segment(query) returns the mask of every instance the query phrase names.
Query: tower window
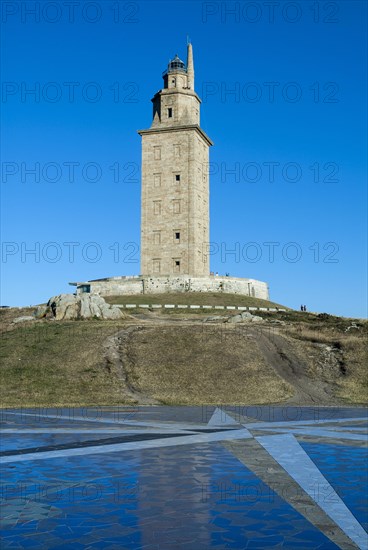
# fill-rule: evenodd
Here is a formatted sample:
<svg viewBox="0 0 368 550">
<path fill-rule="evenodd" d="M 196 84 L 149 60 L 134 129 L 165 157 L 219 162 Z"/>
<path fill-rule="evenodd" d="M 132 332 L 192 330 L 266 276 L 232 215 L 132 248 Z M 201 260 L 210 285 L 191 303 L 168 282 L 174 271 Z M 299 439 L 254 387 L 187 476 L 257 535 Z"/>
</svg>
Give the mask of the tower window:
<svg viewBox="0 0 368 550">
<path fill-rule="evenodd" d="M 168 118 L 172 118 L 173 114 L 173 110 L 172 108 L 168 108 Z"/>
<path fill-rule="evenodd" d="M 175 261 L 175 266 L 180 267 L 180 261 L 178 260 Z"/>
<path fill-rule="evenodd" d="M 175 180 L 176 182 L 180 182 L 180 175 L 178 174 L 175 175 Z"/>
<path fill-rule="evenodd" d="M 161 174 L 154 174 L 154 187 L 160 187 L 161 185 Z"/>
<path fill-rule="evenodd" d="M 161 147 L 159 146 L 154 146 L 154 159 L 156 160 L 160 160 L 161 158 Z"/>
<path fill-rule="evenodd" d="M 160 273 L 161 269 L 161 259 L 153 259 L 152 262 L 153 273 Z"/>
<path fill-rule="evenodd" d="M 180 145 L 174 145 L 174 155 L 176 158 L 180 157 Z"/>
<path fill-rule="evenodd" d="M 161 231 L 153 231 L 153 243 L 156 244 L 161 244 Z"/>
<path fill-rule="evenodd" d="M 173 212 L 174 214 L 178 214 L 181 213 L 181 204 L 179 199 L 172 201 L 173 205 Z"/>
<path fill-rule="evenodd" d="M 154 210 L 154 214 L 158 215 L 161 214 L 161 201 L 153 201 Z"/>
<path fill-rule="evenodd" d="M 175 243 L 180 243 L 180 232 L 176 231 L 174 233 L 174 239 Z"/>
<path fill-rule="evenodd" d="M 173 262 L 173 269 L 175 273 L 180 273 L 180 260 L 178 259 L 174 259 Z"/>
</svg>

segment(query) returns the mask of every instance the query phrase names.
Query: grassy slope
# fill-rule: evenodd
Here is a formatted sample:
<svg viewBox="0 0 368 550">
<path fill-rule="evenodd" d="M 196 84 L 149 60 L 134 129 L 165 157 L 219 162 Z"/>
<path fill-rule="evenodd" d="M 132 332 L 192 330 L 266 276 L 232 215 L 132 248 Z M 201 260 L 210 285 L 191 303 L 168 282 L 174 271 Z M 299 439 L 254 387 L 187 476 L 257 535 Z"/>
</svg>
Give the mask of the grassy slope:
<svg viewBox="0 0 368 550">
<path fill-rule="evenodd" d="M 251 340 L 239 336 L 239 331 L 231 332 L 231 325 L 188 325 L 184 327 L 146 325 L 145 330 L 133 332 L 130 341 L 128 375 L 133 386 L 166 403 L 226 403 L 242 402 L 263 403 L 280 401 L 289 395 L 289 387 L 265 363 Z M 108 336 L 131 324 L 133 320 L 113 321 L 50 322 L 42 321 L 30 324 L 10 325 L 12 318 L 31 313 L 26 310 L 0 310 L 0 358 L 1 362 L 0 377 L 1 388 L 0 398 L 2 406 L 114 405 L 128 402 L 122 398 L 125 387 L 115 366 L 106 364 L 102 345 Z M 285 319 L 288 323 L 279 329 L 298 346 L 300 353 L 310 361 L 309 373 L 311 377 L 321 376 L 338 384 L 338 395 L 348 403 L 367 403 L 368 385 L 366 347 L 367 322 L 357 321 L 360 330 L 345 332 L 352 320 L 329 316 L 325 317 L 297 312 L 262 315 L 271 319 Z M 341 349 L 341 363 L 337 377 L 330 367 L 321 367 L 320 349 L 317 344 L 328 344 Z"/>
<path fill-rule="evenodd" d="M 40 322 L 31 325 L 24 324 L 1 334 L 0 347 L 0 382 L 1 386 L 0 399 L 2 406 L 44 406 L 117 404 L 121 402 L 122 384 L 116 371 L 113 366 L 107 366 L 103 356 L 102 344 L 108 336 L 117 332 L 122 326 L 121 322 L 82 321 L 80 322 Z"/>
</svg>

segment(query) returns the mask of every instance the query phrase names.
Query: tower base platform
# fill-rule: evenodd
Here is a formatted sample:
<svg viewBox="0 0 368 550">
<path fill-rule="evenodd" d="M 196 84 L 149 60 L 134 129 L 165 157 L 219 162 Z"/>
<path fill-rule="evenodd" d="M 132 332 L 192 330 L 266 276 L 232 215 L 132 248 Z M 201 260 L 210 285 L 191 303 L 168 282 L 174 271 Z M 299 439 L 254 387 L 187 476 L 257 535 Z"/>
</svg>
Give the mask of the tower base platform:
<svg viewBox="0 0 368 550">
<path fill-rule="evenodd" d="M 103 296 L 128 295 L 147 295 L 154 294 L 186 292 L 201 293 L 215 293 L 236 294 L 269 300 L 269 291 L 268 284 L 264 282 L 252 279 L 217 275 L 211 275 L 207 277 L 192 277 L 188 275 L 174 276 L 142 276 L 129 276 L 115 277 L 93 280 L 85 282 L 76 282 L 68 284 L 77 287 L 77 294 L 88 292 Z"/>
</svg>

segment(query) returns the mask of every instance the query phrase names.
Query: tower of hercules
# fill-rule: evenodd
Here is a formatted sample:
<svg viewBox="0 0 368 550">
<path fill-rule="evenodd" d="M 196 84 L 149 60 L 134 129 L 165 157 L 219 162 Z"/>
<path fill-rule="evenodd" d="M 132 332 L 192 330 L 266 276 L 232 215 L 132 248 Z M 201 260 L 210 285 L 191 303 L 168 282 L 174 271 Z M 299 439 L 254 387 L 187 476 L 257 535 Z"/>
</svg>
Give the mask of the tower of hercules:
<svg viewBox="0 0 368 550">
<path fill-rule="evenodd" d="M 163 88 L 153 96 L 153 120 L 150 129 L 138 131 L 142 138 L 142 183 L 141 206 L 141 275 L 146 276 L 171 276 L 176 275 L 209 276 L 209 259 L 206 253 L 209 240 L 209 148 L 213 143 L 200 126 L 200 107 L 201 101 L 194 89 L 194 70 L 192 45 L 188 44 L 186 65 L 177 55 L 169 62 L 167 70 L 163 74 Z"/>
</svg>

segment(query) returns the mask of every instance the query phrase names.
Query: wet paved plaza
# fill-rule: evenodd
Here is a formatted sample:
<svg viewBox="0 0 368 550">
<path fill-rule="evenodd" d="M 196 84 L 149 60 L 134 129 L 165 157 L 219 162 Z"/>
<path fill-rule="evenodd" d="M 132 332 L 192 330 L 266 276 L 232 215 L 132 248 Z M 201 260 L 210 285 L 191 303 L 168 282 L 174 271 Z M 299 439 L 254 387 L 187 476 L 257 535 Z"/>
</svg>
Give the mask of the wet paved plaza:
<svg viewBox="0 0 368 550">
<path fill-rule="evenodd" d="M 361 408 L 204 406 L 200 407 L 143 407 L 3 410 L 1 445 L 1 548 L 69 549 L 198 550 L 213 548 L 256 549 L 276 548 L 305 549 L 368 548 L 367 527 L 367 411 Z"/>
</svg>

